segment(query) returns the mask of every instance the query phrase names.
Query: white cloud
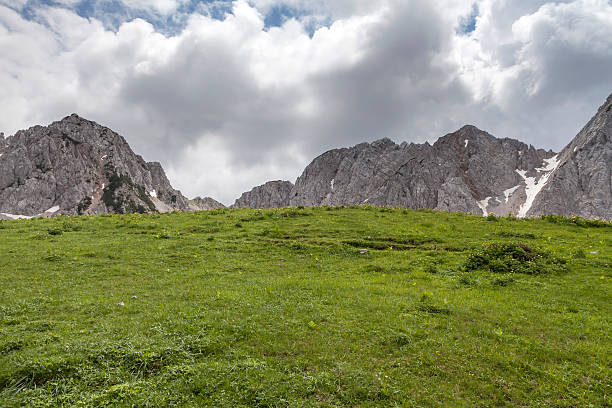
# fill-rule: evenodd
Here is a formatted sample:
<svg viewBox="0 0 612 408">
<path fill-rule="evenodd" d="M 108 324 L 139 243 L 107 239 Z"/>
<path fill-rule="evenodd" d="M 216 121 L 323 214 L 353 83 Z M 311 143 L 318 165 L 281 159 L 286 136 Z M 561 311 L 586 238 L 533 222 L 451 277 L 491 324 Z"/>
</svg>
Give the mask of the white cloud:
<svg viewBox="0 0 612 408">
<path fill-rule="evenodd" d="M 469 122 L 501 137 L 514 137 L 541 146 L 562 148 L 612 90 L 612 6 L 607 1 L 583 0 L 550 3 L 532 0 L 477 0 L 479 13 L 475 31 L 466 36 L 456 31 L 462 19 L 473 10 L 473 1 L 449 0 L 442 2 L 394 0 L 358 1 L 253 0 L 233 2 L 233 12 L 222 21 L 196 13 L 186 17 L 184 28 L 174 36 L 162 35 L 149 23 L 140 19 L 129 21 L 110 31 L 101 20 L 81 18 L 67 8 L 38 7 L 35 21 L 27 21 L 11 8 L 0 6 L 0 89 L 0 128 L 8 134 L 34 124 L 44 124 L 75 112 L 119 131 L 146 159 L 162 161 L 173 184 L 190 196 L 211 195 L 229 204 L 244 190 L 268 180 L 286 178 L 293 181 L 310 159 L 324 150 L 388 136 L 398 141 L 430 141 Z M 263 27 L 266 10 L 283 3 L 300 11 L 299 17 L 274 28 Z M 140 1 L 129 6 L 172 15 L 182 0 Z M 312 19 L 332 22 L 310 34 L 307 28 Z"/>
<path fill-rule="evenodd" d="M 126 5 L 132 8 L 140 8 L 142 9 L 151 8 L 156 11 L 163 14 L 167 14 L 175 11 L 178 7 L 184 1 L 176 0 L 130 0 L 129 2 L 125 0 Z"/>
</svg>

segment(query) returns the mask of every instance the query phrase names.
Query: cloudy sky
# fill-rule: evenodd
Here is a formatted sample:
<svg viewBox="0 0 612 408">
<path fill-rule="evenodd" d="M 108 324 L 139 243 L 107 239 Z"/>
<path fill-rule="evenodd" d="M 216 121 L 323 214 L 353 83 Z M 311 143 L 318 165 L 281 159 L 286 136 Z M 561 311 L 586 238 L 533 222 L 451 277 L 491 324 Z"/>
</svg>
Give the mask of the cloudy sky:
<svg viewBox="0 0 612 408">
<path fill-rule="evenodd" d="M 119 131 L 145 160 L 162 162 L 173 185 L 188 196 L 209 195 L 229 204 L 243 192 L 268 180 L 285 179 L 293 181 L 315 156 L 329 149 L 387 137 L 397 142 L 429 142 L 466 124 L 473 124 L 499 137 L 517 138 L 538 147 L 561 149 L 578 132 L 612 90 L 612 0 L 543 1 L 539 0 L 13 0 L 0 0 L 0 130 L 7 135 L 36 124 L 48 124 L 73 112 Z"/>
</svg>

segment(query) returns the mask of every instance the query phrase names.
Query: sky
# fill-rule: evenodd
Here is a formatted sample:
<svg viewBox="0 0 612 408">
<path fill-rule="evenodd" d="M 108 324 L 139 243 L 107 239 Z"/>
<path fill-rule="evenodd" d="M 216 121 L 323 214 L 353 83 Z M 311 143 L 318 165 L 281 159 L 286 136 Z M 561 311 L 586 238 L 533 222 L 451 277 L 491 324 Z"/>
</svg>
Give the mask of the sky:
<svg viewBox="0 0 612 408">
<path fill-rule="evenodd" d="M 74 113 L 118 131 L 145 160 L 161 162 L 173 186 L 189 197 L 210 196 L 228 205 L 256 185 L 279 179 L 294 181 L 310 161 L 327 150 L 387 137 L 397 142 L 431 142 L 470 123 L 496 136 L 515 138 L 540 148 L 561 150 L 586 123 L 612 91 L 612 0 L 535 1 L 531 0 L 0 0 L 0 131 L 8 135 L 37 124 L 45 125 Z"/>
</svg>

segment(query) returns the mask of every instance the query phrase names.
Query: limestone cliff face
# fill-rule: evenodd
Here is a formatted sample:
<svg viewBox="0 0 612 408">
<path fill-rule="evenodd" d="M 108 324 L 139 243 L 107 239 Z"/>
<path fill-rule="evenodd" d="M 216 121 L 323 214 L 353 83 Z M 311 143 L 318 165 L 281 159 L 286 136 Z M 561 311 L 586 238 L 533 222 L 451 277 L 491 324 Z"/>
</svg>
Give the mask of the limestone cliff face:
<svg viewBox="0 0 612 408">
<path fill-rule="evenodd" d="M 251 191 L 243 193 L 241 197 L 230 207 L 235 208 L 241 208 L 245 207 L 252 208 L 277 208 L 289 206 L 289 194 L 294 185 L 288 181 L 272 181 L 260 186 L 253 188 Z"/>
<path fill-rule="evenodd" d="M 556 167 L 534 201 L 527 215 L 536 216 L 550 214 L 612 220 L 612 95 L 610 95 L 595 115 L 571 142 L 560 153 Z"/>
<path fill-rule="evenodd" d="M 107 128 L 73 114 L 48 126 L 37 126 L 21 131 L 6 139 L 0 137 L 0 212 L 3 218 L 13 218 L 17 216 L 97 214 L 111 212 L 145 212 L 179 210 L 189 210 L 188 200 L 170 185 L 159 163 L 148 163 L 134 153 L 123 137 Z"/>
</svg>

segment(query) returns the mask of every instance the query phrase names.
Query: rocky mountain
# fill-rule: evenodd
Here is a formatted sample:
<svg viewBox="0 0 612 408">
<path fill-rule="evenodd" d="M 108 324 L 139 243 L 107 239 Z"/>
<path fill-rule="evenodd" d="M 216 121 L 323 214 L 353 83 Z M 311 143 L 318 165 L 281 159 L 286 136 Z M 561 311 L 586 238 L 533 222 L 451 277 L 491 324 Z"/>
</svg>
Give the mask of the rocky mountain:
<svg viewBox="0 0 612 408">
<path fill-rule="evenodd" d="M 268 199 L 271 195 L 255 189 L 237 201 L 240 205 L 260 208 L 283 206 L 288 202 L 291 206 L 349 205 L 370 204 L 378 206 L 394 206 L 468 212 L 485 216 L 491 213 L 503 216 L 510 214 L 521 217 L 547 214 L 574 215 L 591 218 L 612 219 L 611 167 L 612 163 L 612 148 L 610 142 L 612 126 L 612 94 L 595 116 L 572 142 L 559 155 L 550 150 L 537 149 L 514 139 L 499 139 L 472 126 L 466 126 L 437 140 L 433 145 L 408 143 L 397 144 L 387 139 L 329 151 L 316 158 L 308 165 L 287 196 L 281 195 L 288 190 L 289 182 L 281 189 L 275 189 L 274 202 Z"/>
<path fill-rule="evenodd" d="M 195 211 L 209 210 L 216 209 L 226 208 L 226 206 L 210 197 L 206 197 L 202 198 L 201 197 L 197 197 L 189 201 L 191 209 Z"/>
<path fill-rule="evenodd" d="M 407 143 L 398 145 L 388 139 L 381 139 L 370 144 L 364 143 L 348 149 L 338 149 L 325 153 L 313 161 L 298 179 L 291 193 L 290 204 L 310 206 L 352 204 L 370 204 L 380 206 L 399 206 L 411 208 L 429 208 L 448 211 L 461 211 L 487 215 L 490 211 L 500 215 L 517 212 L 526 195 L 521 176 L 516 169 L 525 169 L 529 173 L 554 156 L 553 152 L 534 148 L 512 139 L 498 139 L 472 126 L 466 126 L 456 132 L 442 137 L 432 145 Z"/>
<path fill-rule="evenodd" d="M 294 185 L 288 181 L 272 181 L 244 193 L 231 207 L 272 208 L 288 206 L 353 205 L 366 204 L 469 212 L 479 215 L 515 215 L 521 217 L 554 214 L 612 220 L 612 94 L 570 144 L 559 153 L 535 148 L 513 139 L 499 139 L 472 126 L 466 126 L 437 140 L 434 144 L 395 143 L 387 139 L 329 151 L 314 159 L 305 169 Z M 188 211 L 224 208 L 222 204 L 209 197 L 189 200 L 171 186 L 160 164 L 146 161 L 134 153 L 123 137 L 107 128 L 73 114 L 48 126 L 35 126 L 6 138 L 0 132 L 0 219 L 28 218 L 41 216 L 136 212 Z"/>
<path fill-rule="evenodd" d="M 274 208 L 285 207 L 289 205 L 289 195 L 294 185 L 288 181 L 279 181 L 281 180 L 268 182 L 263 185 L 254 188 L 248 192 L 243 193 L 241 197 L 230 207 L 235 208 L 241 208 L 245 207 L 254 208 Z"/>
<path fill-rule="evenodd" d="M 135 154 L 123 137 L 107 128 L 73 114 L 46 127 L 37 126 L 21 131 L 6 139 L 0 137 L 0 218 L 25 218 L 35 216 L 90 214 L 113 212 L 165 212 L 173 210 L 189 210 L 189 202 L 180 192 L 172 188 L 160 164 L 155 162 L 145 162 L 142 157 Z"/>
<path fill-rule="evenodd" d="M 533 216 L 553 214 L 612 220 L 612 94 L 599 109 L 597 113 L 587 124 L 570 144 L 561 151 L 555 164 L 555 168 L 533 201 L 533 205 L 527 214 Z"/>
</svg>

